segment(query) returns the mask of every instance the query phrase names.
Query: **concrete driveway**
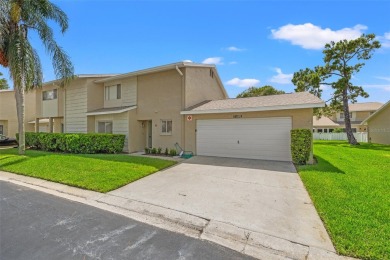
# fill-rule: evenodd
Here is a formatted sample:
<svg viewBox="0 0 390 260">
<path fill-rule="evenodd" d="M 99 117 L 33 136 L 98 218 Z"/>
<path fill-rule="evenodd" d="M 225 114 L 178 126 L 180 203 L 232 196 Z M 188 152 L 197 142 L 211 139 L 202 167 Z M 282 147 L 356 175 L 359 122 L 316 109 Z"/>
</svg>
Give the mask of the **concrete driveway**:
<svg viewBox="0 0 390 260">
<path fill-rule="evenodd" d="M 208 157 L 197 156 L 164 171 L 154 174 L 109 193 L 110 194 L 186 213 L 207 219 L 227 223 L 237 227 L 283 239 L 295 243 L 334 251 L 333 246 L 325 229 L 292 163 L 284 162 Z"/>
</svg>

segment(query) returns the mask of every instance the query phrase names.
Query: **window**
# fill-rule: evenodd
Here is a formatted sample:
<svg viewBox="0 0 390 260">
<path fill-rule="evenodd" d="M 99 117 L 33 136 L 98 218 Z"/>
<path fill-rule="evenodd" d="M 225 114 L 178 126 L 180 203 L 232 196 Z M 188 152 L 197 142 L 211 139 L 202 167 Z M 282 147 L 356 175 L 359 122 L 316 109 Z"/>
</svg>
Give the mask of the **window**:
<svg viewBox="0 0 390 260">
<path fill-rule="evenodd" d="M 344 118 L 344 113 L 340 113 L 340 119 L 344 119 L 345 117 Z M 350 112 L 349 115 L 350 118 L 352 118 L 352 112 Z"/>
<path fill-rule="evenodd" d="M 105 100 L 114 100 L 121 99 L 121 84 L 116 84 L 118 85 L 109 86 L 105 86 Z"/>
<path fill-rule="evenodd" d="M 57 99 L 57 89 L 53 89 L 53 90 L 44 91 L 43 94 L 43 100 L 53 100 Z"/>
<path fill-rule="evenodd" d="M 161 120 L 161 126 L 162 126 L 161 130 L 161 134 L 167 135 L 171 135 L 172 133 L 172 120 Z"/>
<path fill-rule="evenodd" d="M 113 126 L 112 122 L 98 122 L 98 133 L 110 133 L 111 135 L 112 131 L 112 124 Z"/>
<path fill-rule="evenodd" d="M 0 134 L 3 135 L 4 134 L 3 130 L 4 131 L 3 125 L 0 125 Z"/>
</svg>

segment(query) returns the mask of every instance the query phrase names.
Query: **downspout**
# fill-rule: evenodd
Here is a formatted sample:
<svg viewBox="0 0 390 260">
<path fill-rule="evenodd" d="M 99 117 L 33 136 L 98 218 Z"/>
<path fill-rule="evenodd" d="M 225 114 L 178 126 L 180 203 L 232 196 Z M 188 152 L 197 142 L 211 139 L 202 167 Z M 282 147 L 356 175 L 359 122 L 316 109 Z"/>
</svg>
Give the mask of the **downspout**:
<svg viewBox="0 0 390 260">
<path fill-rule="evenodd" d="M 177 72 L 178 72 L 182 79 L 181 80 L 182 101 L 182 108 L 180 109 L 185 109 L 185 80 L 183 72 L 181 71 L 177 65 L 176 64 L 175 68 Z M 181 125 L 182 132 L 181 137 L 181 144 L 183 147 L 184 150 L 185 148 L 185 115 L 181 115 L 182 120 Z"/>
<path fill-rule="evenodd" d="M 63 120 L 63 125 L 64 125 L 63 129 L 63 133 L 67 133 L 66 114 L 66 102 L 67 92 L 64 86 L 64 97 L 63 112 L 64 115 Z"/>
</svg>

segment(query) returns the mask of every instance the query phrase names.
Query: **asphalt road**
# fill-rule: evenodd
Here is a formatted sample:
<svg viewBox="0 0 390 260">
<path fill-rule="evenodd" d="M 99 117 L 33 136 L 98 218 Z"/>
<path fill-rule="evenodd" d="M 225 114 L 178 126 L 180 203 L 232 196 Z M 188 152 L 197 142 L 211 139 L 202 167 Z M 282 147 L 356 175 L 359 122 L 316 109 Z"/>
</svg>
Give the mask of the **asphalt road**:
<svg viewBox="0 0 390 260">
<path fill-rule="evenodd" d="M 0 259 L 4 260 L 61 259 L 161 259 L 251 259 L 239 253 L 215 244 L 164 230 L 118 215 L 79 203 L 73 202 L 24 187 L 0 181 Z"/>
</svg>

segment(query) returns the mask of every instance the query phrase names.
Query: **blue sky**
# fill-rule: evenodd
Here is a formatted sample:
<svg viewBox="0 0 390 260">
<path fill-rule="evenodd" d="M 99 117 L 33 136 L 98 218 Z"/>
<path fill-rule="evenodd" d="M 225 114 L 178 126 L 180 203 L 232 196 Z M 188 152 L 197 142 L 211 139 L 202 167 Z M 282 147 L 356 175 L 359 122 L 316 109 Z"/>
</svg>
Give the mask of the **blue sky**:
<svg viewBox="0 0 390 260">
<path fill-rule="evenodd" d="M 123 73 L 145 68 L 186 60 L 217 63 L 217 69 L 230 97 L 234 97 L 251 85 L 261 86 L 272 85 L 287 92 L 292 92 L 294 88 L 290 81 L 292 74 L 300 69 L 322 64 L 321 46 L 327 41 L 345 38 L 356 38 L 362 33 L 375 33 L 383 46 L 353 79 L 355 84 L 364 86 L 370 97 L 358 101 L 376 101 L 385 102 L 390 99 L 390 1 L 192 1 L 110 1 L 64 0 L 55 2 L 69 15 L 70 27 L 66 35 L 56 34 L 56 39 L 72 58 L 76 74 L 97 73 Z M 44 72 L 45 82 L 54 79 L 51 63 L 34 34 L 30 34 L 31 40 L 41 55 Z M 325 89 L 323 99 L 328 99 L 330 90 Z M 4 68 L 0 69 L 6 76 Z"/>
</svg>

